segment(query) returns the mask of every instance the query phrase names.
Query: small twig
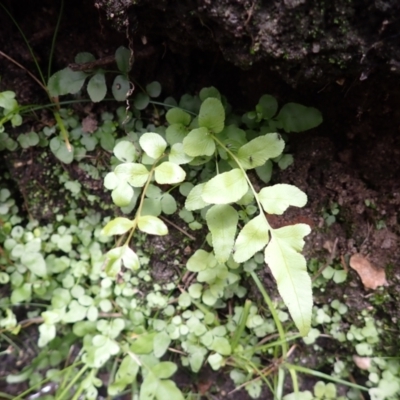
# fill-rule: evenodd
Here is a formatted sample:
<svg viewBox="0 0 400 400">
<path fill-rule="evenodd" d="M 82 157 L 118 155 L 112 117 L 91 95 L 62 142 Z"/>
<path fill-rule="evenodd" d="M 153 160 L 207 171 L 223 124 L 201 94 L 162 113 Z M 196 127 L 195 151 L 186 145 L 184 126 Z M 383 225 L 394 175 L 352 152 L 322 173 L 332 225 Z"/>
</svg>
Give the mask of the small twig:
<svg viewBox="0 0 400 400">
<path fill-rule="evenodd" d="M 169 346 L 168 350 L 172 352 L 177 353 L 182 355 L 187 356 L 187 353 L 184 352 L 173 348 L 170 348 Z"/>
<path fill-rule="evenodd" d="M 341 264 L 342 266 L 345 271 L 348 272 L 349 270 L 343 254 L 340 256 Z"/>
<path fill-rule="evenodd" d="M 264 376 L 270 375 L 273 371 L 278 369 L 283 362 L 284 364 L 284 360 L 288 358 L 293 353 L 297 346 L 297 344 L 295 344 L 291 346 L 286 355 L 281 357 L 277 359 L 272 360 L 272 364 L 260 371 L 261 373 L 260 375 L 253 379 L 240 385 L 230 392 L 228 393 L 229 395 L 239 390 L 244 387 L 253 382 L 255 382 L 261 379 L 261 375 Z"/>
<path fill-rule="evenodd" d="M 338 238 L 336 238 L 331 252 L 326 262 L 318 271 L 312 278 L 312 282 L 314 282 L 322 273 L 332 262 L 335 257 L 337 248 Z"/>
<path fill-rule="evenodd" d="M 0 55 L 1 55 L 10 61 L 29 74 L 30 77 L 42 87 L 45 91 L 47 94 L 47 89 L 42 82 L 25 67 L 12 58 L 6 54 L 4 52 L 0 51 Z"/>
<path fill-rule="evenodd" d="M 188 233 L 184 230 L 174 223 L 170 221 L 164 217 L 160 216 L 161 219 L 169 224 L 178 230 L 185 235 L 190 239 L 194 241 L 196 240 L 196 238 Z"/>
<path fill-rule="evenodd" d="M 107 65 L 112 63 L 115 62 L 115 55 L 111 55 L 96 60 L 84 63 L 70 63 L 68 66 L 71 70 L 76 71 L 89 71 L 101 66 Z"/>
</svg>

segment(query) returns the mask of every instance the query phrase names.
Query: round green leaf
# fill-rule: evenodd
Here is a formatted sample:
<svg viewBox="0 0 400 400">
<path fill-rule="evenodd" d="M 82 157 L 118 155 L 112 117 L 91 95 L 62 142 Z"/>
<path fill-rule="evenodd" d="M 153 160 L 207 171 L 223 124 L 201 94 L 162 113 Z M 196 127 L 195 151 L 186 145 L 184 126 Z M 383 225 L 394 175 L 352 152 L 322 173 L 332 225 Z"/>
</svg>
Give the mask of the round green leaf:
<svg viewBox="0 0 400 400">
<path fill-rule="evenodd" d="M 205 251 L 206 250 L 199 249 L 191 256 L 187 262 L 187 268 L 189 271 L 196 272 L 204 271 L 206 269 L 215 267 L 217 263 L 215 258 L 213 254 Z"/>
<path fill-rule="evenodd" d="M 198 210 L 203 208 L 211 204 L 204 201 L 202 196 L 205 185 L 205 183 L 202 183 L 197 185 L 191 189 L 189 193 L 185 202 L 185 208 L 190 211 Z"/>
<path fill-rule="evenodd" d="M 95 61 L 95 59 L 94 55 L 88 52 L 79 52 L 75 57 L 75 63 L 80 64 L 82 64 L 90 62 Z"/>
<path fill-rule="evenodd" d="M 104 181 L 104 187 L 108 189 L 108 190 L 112 190 L 116 188 L 120 182 L 119 178 L 118 178 L 114 172 L 110 172 L 105 176 Z"/>
<path fill-rule="evenodd" d="M 292 165 L 294 161 L 293 155 L 291 154 L 283 154 L 281 158 L 279 159 L 278 164 L 278 165 L 282 171 L 283 170 L 287 169 L 290 165 Z"/>
<path fill-rule="evenodd" d="M 256 111 L 262 114 L 263 119 L 267 120 L 272 118 L 276 113 L 278 108 L 278 104 L 276 99 L 273 96 L 269 95 L 264 95 L 260 98 L 259 102 L 256 107 Z"/>
<path fill-rule="evenodd" d="M 285 131 L 288 132 L 300 132 L 311 129 L 320 125 L 323 121 L 322 114 L 316 108 L 303 106 L 303 105 L 295 103 L 288 103 L 283 106 L 278 115 L 277 118 L 282 124 Z"/>
<path fill-rule="evenodd" d="M 133 55 L 131 61 L 131 51 L 125 47 L 121 46 L 116 50 L 115 54 L 115 58 L 117 65 L 118 69 L 122 72 L 126 74 L 130 71 L 131 67 L 131 62 L 133 62 Z"/>
<path fill-rule="evenodd" d="M 153 98 L 155 98 L 159 96 L 161 92 L 162 88 L 160 83 L 156 81 L 155 81 L 147 85 L 146 86 L 146 91 L 149 96 Z"/>
<path fill-rule="evenodd" d="M 124 182 L 120 182 L 117 187 L 113 190 L 111 194 L 113 201 L 117 206 L 121 207 L 125 207 L 129 205 L 134 195 L 134 191 L 133 189 L 128 183 Z"/>
<path fill-rule="evenodd" d="M 75 94 L 81 89 L 88 74 L 82 71 L 73 71 L 68 67 L 64 69 L 57 72 L 51 76 L 48 82 L 48 89 L 51 96 L 55 97 L 68 94 Z"/>
<path fill-rule="evenodd" d="M 171 162 L 167 161 L 162 163 L 155 168 L 155 179 L 158 184 L 173 184 L 182 182 L 185 178 L 186 174 L 184 170 L 178 165 Z"/>
<path fill-rule="evenodd" d="M 124 163 L 117 166 L 114 171 L 115 174 L 120 181 L 126 181 L 131 185 L 135 187 L 142 187 L 146 182 L 149 176 L 149 172 L 146 167 L 142 164 L 136 163 Z"/>
<path fill-rule="evenodd" d="M 190 114 L 179 108 L 171 108 L 166 114 L 166 119 L 170 125 L 175 124 L 180 124 L 184 126 L 188 126 L 191 122 L 191 118 Z"/>
<path fill-rule="evenodd" d="M 167 146 L 166 142 L 160 134 L 154 133 L 149 132 L 142 135 L 139 140 L 140 145 L 147 155 L 152 158 L 155 159 L 159 158 L 164 152 Z"/>
<path fill-rule="evenodd" d="M 142 213 L 144 215 L 151 215 L 156 217 L 160 215 L 162 211 L 161 206 L 161 202 L 159 198 L 155 199 L 150 198 L 146 198 L 143 202 Z"/>
<path fill-rule="evenodd" d="M 171 125 L 166 129 L 166 138 L 167 142 L 171 145 L 178 143 L 182 143 L 188 132 L 188 130 L 185 126 L 180 123 L 175 123 Z"/>
<path fill-rule="evenodd" d="M 114 155 L 121 161 L 126 162 L 133 162 L 137 159 L 137 154 L 136 149 L 133 143 L 125 140 L 124 140 L 117 143 L 113 150 Z"/>
<path fill-rule="evenodd" d="M 203 127 L 208 129 L 214 133 L 218 133 L 222 131 L 224 127 L 225 115 L 225 111 L 223 106 L 220 100 L 216 98 L 207 98 L 201 105 L 198 119 L 199 127 Z"/>
<path fill-rule="evenodd" d="M 202 300 L 205 305 L 212 307 L 216 303 L 218 299 L 210 290 L 211 289 L 206 289 L 203 294 L 202 296 Z"/>
<path fill-rule="evenodd" d="M 228 340 L 224 337 L 215 337 L 213 341 L 210 349 L 215 351 L 222 355 L 226 356 L 230 355 L 232 351 L 231 346 Z"/>
<path fill-rule="evenodd" d="M 107 88 L 104 73 L 102 72 L 97 72 L 96 74 L 91 77 L 88 83 L 87 88 L 88 93 L 90 97 L 93 102 L 99 102 L 103 100 L 107 92 Z"/>
<path fill-rule="evenodd" d="M 211 97 L 216 98 L 219 100 L 221 100 L 221 95 L 220 93 L 215 87 L 211 86 L 212 87 L 202 88 L 199 94 L 199 97 L 201 101 L 203 101 Z"/>
<path fill-rule="evenodd" d="M 144 110 L 148 105 L 150 101 L 150 99 L 148 95 L 144 93 L 139 93 L 135 96 L 134 101 L 134 107 L 139 110 Z"/>
<path fill-rule="evenodd" d="M 101 233 L 104 235 L 108 236 L 117 235 L 121 235 L 129 231 L 134 225 L 134 221 L 131 220 L 127 218 L 121 217 L 117 217 L 106 224 L 106 226 L 102 229 Z"/>
<path fill-rule="evenodd" d="M 74 148 L 75 147 L 71 146 L 71 151 L 67 148 L 63 140 L 58 137 L 53 137 L 50 141 L 49 145 L 51 150 L 56 157 L 62 162 L 66 164 L 70 164 L 73 161 L 74 157 Z"/>
<path fill-rule="evenodd" d="M 265 164 L 262 166 L 255 168 L 257 175 L 264 183 L 269 183 L 270 179 L 271 180 L 273 164 L 272 165 L 272 161 L 268 160 L 267 160 Z"/>
<path fill-rule="evenodd" d="M 200 99 L 196 96 L 192 96 L 188 94 L 183 94 L 179 102 L 179 107 L 180 107 L 186 110 L 193 112 L 197 114 L 199 110 L 201 103 Z"/>
<path fill-rule="evenodd" d="M 219 353 L 215 353 L 215 354 L 210 355 L 207 360 L 213 370 L 219 370 L 224 364 L 224 359 Z"/>
<path fill-rule="evenodd" d="M 295 186 L 286 184 L 279 184 L 263 188 L 260 192 L 258 196 L 262 206 L 265 212 L 269 214 L 273 214 L 282 215 L 286 210 L 289 206 L 304 207 L 307 202 L 307 195 Z"/>
<path fill-rule="evenodd" d="M 177 205 L 176 201 L 173 196 L 168 193 L 165 193 L 162 198 L 161 201 L 161 205 L 162 211 L 164 214 L 171 215 L 175 213 L 177 209 Z"/>
<path fill-rule="evenodd" d="M 46 264 L 44 259 L 42 255 L 39 253 L 26 252 L 22 254 L 21 259 L 21 263 L 27 267 L 31 272 L 40 277 L 45 277 L 47 274 Z"/>
<path fill-rule="evenodd" d="M 201 155 L 211 156 L 215 151 L 216 147 L 214 141 L 210 135 L 208 129 L 204 127 L 200 127 L 202 128 L 194 129 L 184 138 L 183 142 L 184 150 L 186 154 L 192 157 L 203 156 Z"/>
<path fill-rule="evenodd" d="M 277 133 L 271 133 L 257 137 L 238 149 L 237 157 L 244 169 L 249 169 L 261 166 L 270 158 L 274 158 L 280 155 L 285 147 L 285 143 Z"/>
<path fill-rule="evenodd" d="M 7 90 L 0 93 L 0 107 L 1 107 L 8 110 L 12 110 L 18 106 L 18 104 L 16 100 L 15 99 L 15 92 Z"/>
<path fill-rule="evenodd" d="M 184 147 L 182 143 L 176 143 L 172 145 L 169 156 L 169 161 L 170 161 L 176 164 L 185 164 L 191 162 L 194 158 L 189 156 L 184 152 Z"/>
<path fill-rule="evenodd" d="M 227 172 L 220 174 L 213 178 L 205 184 L 201 197 L 205 202 L 213 204 L 226 204 L 238 201 L 248 190 L 248 184 L 245 176 L 242 170 L 237 168 Z"/>
<path fill-rule="evenodd" d="M 131 89 L 131 84 L 130 82 L 125 76 L 121 75 L 117 75 L 114 80 L 112 86 L 112 93 L 116 101 L 125 101 Z"/>
<path fill-rule="evenodd" d="M 153 216 L 146 215 L 144 216 L 140 216 L 138 220 L 138 227 L 141 231 L 149 234 L 158 235 L 160 236 L 168 234 L 168 229 L 164 222 L 158 218 Z"/>
</svg>

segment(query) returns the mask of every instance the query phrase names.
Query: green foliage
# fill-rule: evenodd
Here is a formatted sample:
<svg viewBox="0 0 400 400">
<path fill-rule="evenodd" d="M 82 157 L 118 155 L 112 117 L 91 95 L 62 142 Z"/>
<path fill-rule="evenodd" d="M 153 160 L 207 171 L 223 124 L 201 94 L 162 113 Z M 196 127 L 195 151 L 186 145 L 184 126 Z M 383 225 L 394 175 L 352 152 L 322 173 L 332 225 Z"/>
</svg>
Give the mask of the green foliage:
<svg viewBox="0 0 400 400">
<path fill-rule="evenodd" d="M 107 91 L 107 87 L 104 70 L 96 66 L 95 57 L 90 53 L 85 52 L 76 54 L 75 61 L 76 65 L 88 65 L 84 70 L 77 70 L 67 67 L 62 70 L 58 71 L 49 78 L 47 86 L 50 95 L 55 98 L 64 95 L 78 93 L 82 88 L 88 78 L 87 91 L 92 102 L 100 102 L 105 98 Z M 128 74 L 131 68 L 131 54 L 129 50 L 122 46 L 115 51 L 115 60 L 120 73 L 115 78 L 112 87 L 112 93 L 116 101 L 124 101 L 130 93 L 130 84 Z"/>
<path fill-rule="evenodd" d="M 35 222 L 23 226 L 9 191 L 0 189 L 0 216 L 5 223 L 1 226 L 0 241 L 5 250 L 0 256 L 5 269 L 0 276 L 0 282 L 10 285 L 11 295 L 2 300 L 1 326 L 11 335 L 21 328 L 13 312 L 13 305 L 40 301 L 44 308 L 28 317 L 39 320 L 39 345 L 42 350 L 36 361 L 19 375 L 9 377 L 9 381 L 28 380 L 32 387 L 36 382 L 30 374 L 40 365 L 36 379 L 40 379 L 49 364 L 49 351 L 58 351 L 58 359 L 52 365 L 56 375 L 78 376 L 70 382 L 86 399 L 95 398 L 100 381 L 96 376 L 99 369 L 111 370 L 108 394 L 114 397 L 129 388 L 141 399 L 184 398 L 181 392 L 171 379 L 176 369 L 176 359 L 170 352 L 177 348 L 183 365 L 197 373 L 207 362 L 214 371 L 232 365 L 232 378 L 238 386 L 243 384 L 253 398 L 259 397 L 265 382 L 274 390 L 281 390 L 284 380 L 277 382 L 267 376 L 260 379 L 265 357 L 285 357 L 288 351 L 284 329 L 291 329 L 286 306 L 301 335 L 309 334 L 305 340 L 318 340 L 318 324 L 333 315 L 345 315 L 341 304 L 332 310 L 312 312 L 311 283 L 301 251 L 310 228 L 304 223 L 273 230 L 268 221 L 268 214 L 282 215 L 290 206 L 304 207 L 307 196 L 293 185 L 279 184 L 255 189 L 253 182 L 256 173 L 265 183 L 269 181 L 274 163 L 286 167 L 285 140 L 279 133 L 278 104 L 272 96 L 263 96 L 256 107 L 255 115 L 235 116 L 223 96 L 214 88 L 206 88 L 197 96 L 183 95 L 179 102 L 171 99 L 165 102 L 165 110 L 152 103 L 151 98 L 160 95 L 161 85 L 154 83 L 146 86 L 145 93 L 137 94 L 129 112 L 123 107 L 117 110 L 117 117 L 106 112 L 94 124 L 90 134 L 83 129 L 83 122 L 71 110 L 61 109 L 60 116 L 71 137 L 71 152 L 67 147 L 59 130 L 55 127 L 21 135 L 16 142 L 22 148 L 37 146 L 48 147 L 63 163 L 77 163 L 104 181 L 114 203 L 123 213 L 114 218 L 102 218 L 96 213 L 83 214 L 79 209 L 46 226 L 40 226 Z M 157 260 L 149 260 L 146 235 L 167 235 L 171 229 L 166 219 L 169 215 L 176 225 L 186 221 L 189 230 L 199 230 L 207 239 L 203 248 L 193 247 L 187 261 L 178 255 L 168 262 L 191 274 L 187 285 L 183 287 L 176 273 L 166 283 L 155 282 L 150 272 L 165 255 L 156 253 Z M 242 282 L 267 263 L 286 305 L 271 303 L 264 289 L 262 293 L 268 307 L 243 299 L 247 294 Z M 62 361 L 68 357 L 68 346 L 59 349 L 59 339 L 82 344 L 82 350 L 68 373 L 62 366 Z M 167 126 L 144 125 L 140 114 L 151 103 L 157 117 L 165 117 Z M 104 153 L 111 155 L 110 172 L 83 161 L 85 157 Z M 77 200 L 83 194 L 80 182 L 65 178 L 62 184 Z M 116 59 L 122 77 L 129 72 L 127 50 L 119 49 Z M 355 342 L 361 355 L 375 344 L 371 327 L 366 339 Z M 102 95 L 103 86 L 95 84 L 102 72 L 91 71 L 93 91 L 91 96 Z M 260 340 L 268 335 L 275 335 L 278 328 L 281 341 L 264 345 Z M 85 53 L 76 62 L 88 62 L 94 58 Z M 280 375 L 286 368 L 295 370 L 284 362 L 278 368 Z M 309 115 L 306 121 L 295 126 L 312 126 Z M 233 305 L 229 315 L 224 312 L 228 303 Z M 64 383 L 56 395 L 63 395 Z"/>
</svg>

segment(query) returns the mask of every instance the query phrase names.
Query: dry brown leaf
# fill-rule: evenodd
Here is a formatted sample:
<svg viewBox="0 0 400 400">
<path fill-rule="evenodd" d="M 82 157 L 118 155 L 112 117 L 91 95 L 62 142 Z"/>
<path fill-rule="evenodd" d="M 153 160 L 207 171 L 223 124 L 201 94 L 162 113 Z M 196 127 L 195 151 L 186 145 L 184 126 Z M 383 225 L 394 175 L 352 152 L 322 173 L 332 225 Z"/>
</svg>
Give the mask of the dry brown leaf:
<svg viewBox="0 0 400 400">
<path fill-rule="evenodd" d="M 384 269 L 378 269 L 368 261 L 365 257 L 358 253 L 352 255 L 349 263 L 350 267 L 354 269 L 358 273 L 365 288 L 370 289 L 375 289 L 380 286 L 387 286 L 386 275 Z"/>
</svg>

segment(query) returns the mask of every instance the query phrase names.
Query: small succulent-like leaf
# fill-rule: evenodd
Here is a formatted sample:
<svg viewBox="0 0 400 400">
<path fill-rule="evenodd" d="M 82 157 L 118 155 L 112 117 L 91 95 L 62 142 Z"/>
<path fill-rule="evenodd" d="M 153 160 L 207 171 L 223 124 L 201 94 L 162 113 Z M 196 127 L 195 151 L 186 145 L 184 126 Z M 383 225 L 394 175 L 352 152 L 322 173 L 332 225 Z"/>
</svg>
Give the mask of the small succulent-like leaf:
<svg viewBox="0 0 400 400">
<path fill-rule="evenodd" d="M 183 126 L 187 126 L 190 124 L 191 118 L 190 114 L 179 108 L 171 108 L 166 114 L 166 119 L 170 125 L 175 124 L 182 124 Z"/>
<path fill-rule="evenodd" d="M 291 226 L 287 226 L 271 231 L 271 239 L 265 251 L 265 261 L 268 265 L 277 283 L 278 290 L 288 309 L 298 329 L 303 336 L 307 335 L 311 325 L 312 303 L 312 293 L 311 280 L 307 272 L 306 261 L 303 255 L 299 253 L 302 249 L 304 245 L 304 236 L 310 234 L 310 227 L 304 223 Z"/>
<path fill-rule="evenodd" d="M 168 229 L 164 222 L 160 219 L 156 217 L 148 215 L 144 215 L 146 216 L 140 216 L 138 220 L 138 227 L 141 231 L 149 234 L 158 235 L 160 236 L 168 234 Z"/>
<path fill-rule="evenodd" d="M 144 110 L 148 105 L 150 101 L 150 98 L 148 94 L 143 93 L 139 92 L 141 93 L 137 93 L 134 99 L 134 107 L 138 109 L 139 110 Z"/>
<path fill-rule="evenodd" d="M 212 243 L 217 261 L 224 264 L 230 257 L 234 243 L 238 220 L 238 213 L 231 205 L 213 205 L 208 211 L 206 215 L 206 219 L 208 227 L 212 235 Z"/>
<path fill-rule="evenodd" d="M 249 169 L 261 166 L 270 158 L 274 158 L 280 155 L 285 147 L 285 143 L 277 133 L 270 133 L 265 135 L 257 137 L 241 147 L 238 151 L 237 156 L 241 164 L 245 169 Z"/>
<path fill-rule="evenodd" d="M 178 165 L 171 162 L 167 161 L 162 163 L 155 168 L 155 179 L 158 184 L 173 184 L 183 182 L 186 176 L 186 172 Z"/>
<path fill-rule="evenodd" d="M 288 103 L 283 106 L 278 115 L 276 119 L 282 123 L 283 127 L 286 132 L 300 132 L 311 129 L 320 125 L 323 121 L 322 115 L 318 109 L 311 107 L 307 107 L 303 105 L 295 103 Z"/>
<path fill-rule="evenodd" d="M 89 81 L 87 86 L 87 90 L 91 100 L 94 102 L 99 102 L 103 100 L 107 92 L 107 88 L 105 79 L 104 72 L 98 72 L 92 76 Z"/>
<path fill-rule="evenodd" d="M 241 263 L 246 261 L 252 257 L 255 253 L 261 250 L 265 247 L 269 240 L 269 232 L 270 228 L 266 219 L 263 214 L 262 216 L 261 214 L 256 217 L 247 223 L 240 232 L 236 240 L 235 245 L 235 252 L 233 257 L 235 261 Z"/>
<path fill-rule="evenodd" d="M 131 185 L 135 187 L 142 187 L 146 182 L 149 176 L 149 172 L 146 167 L 142 164 L 136 163 L 124 163 L 117 166 L 114 171 L 115 175 L 122 181 L 127 181 Z"/>
<path fill-rule="evenodd" d="M 277 184 L 272 186 L 264 188 L 260 191 L 258 196 L 262 206 L 265 212 L 269 214 L 273 214 L 282 215 L 286 210 L 290 206 L 303 207 L 307 202 L 307 195 L 295 186 L 287 184 Z"/>
<path fill-rule="evenodd" d="M 130 163 L 135 161 L 137 157 L 137 154 L 136 149 L 133 143 L 126 140 L 121 140 L 123 141 L 118 142 L 114 148 L 113 151 L 114 155 L 121 161 Z"/>
<path fill-rule="evenodd" d="M 142 135 L 139 140 L 140 145 L 149 157 L 156 159 L 160 157 L 164 152 L 167 146 L 166 142 L 160 134 L 154 133 L 149 132 Z"/>
<path fill-rule="evenodd" d="M 177 204 L 175 199 L 171 194 L 167 193 L 166 193 L 162 196 L 161 200 L 161 204 L 162 212 L 168 215 L 174 214 L 176 212 L 177 208 Z"/>
<path fill-rule="evenodd" d="M 131 220 L 127 218 L 122 217 L 118 217 L 108 222 L 104 228 L 102 230 L 102 234 L 108 236 L 117 235 L 121 235 L 125 233 L 131 229 L 134 225 L 134 221 Z"/>
<path fill-rule="evenodd" d="M 116 50 L 115 54 L 115 58 L 117 65 L 118 69 L 125 74 L 126 74 L 130 71 L 131 67 L 131 51 L 125 47 L 121 46 Z"/>
<path fill-rule="evenodd" d="M 224 127 L 225 115 L 225 111 L 223 106 L 220 100 L 216 98 L 208 97 L 201 105 L 198 119 L 199 127 L 203 127 L 206 128 L 214 133 L 218 133 L 222 131 Z"/>
<path fill-rule="evenodd" d="M 202 197 L 203 192 L 205 184 L 206 183 L 202 183 L 197 185 L 191 189 L 189 193 L 185 202 L 185 208 L 190 211 L 198 210 L 203 208 L 209 205 L 210 203 L 205 202 Z"/>
<path fill-rule="evenodd" d="M 206 183 L 203 189 L 202 198 L 205 202 L 213 204 L 226 204 L 238 201 L 248 190 L 248 184 L 245 176 L 242 170 L 237 168 L 227 172 L 221 173 Z"/>
<path fill-rule="evenodd" d="M 155 98 L 159 96 L 162 90 L 161 85 L 158 81 L 154 81 L 146 85 L 146 91 L 149 96 L 153 98 Z"/>
<path fill-rule="evenodd" d="M 209 133 L 208 128 L 203 127 L 191 130 L 183 141 L 184 150 L 186 154 L 192 157 L 203 156 L 203 155 L 210 156 L 214 153 L 216 148 L 215 143 Z"/>
<path fill-rule="evenodd" d="M 125 76 L 121 75 L 117 75 L 114 80 L 112 86 L 112 93 L 116 101 L 125 101 L 131 89 L 131 84 L 130 82 Z"/>
</svg>

